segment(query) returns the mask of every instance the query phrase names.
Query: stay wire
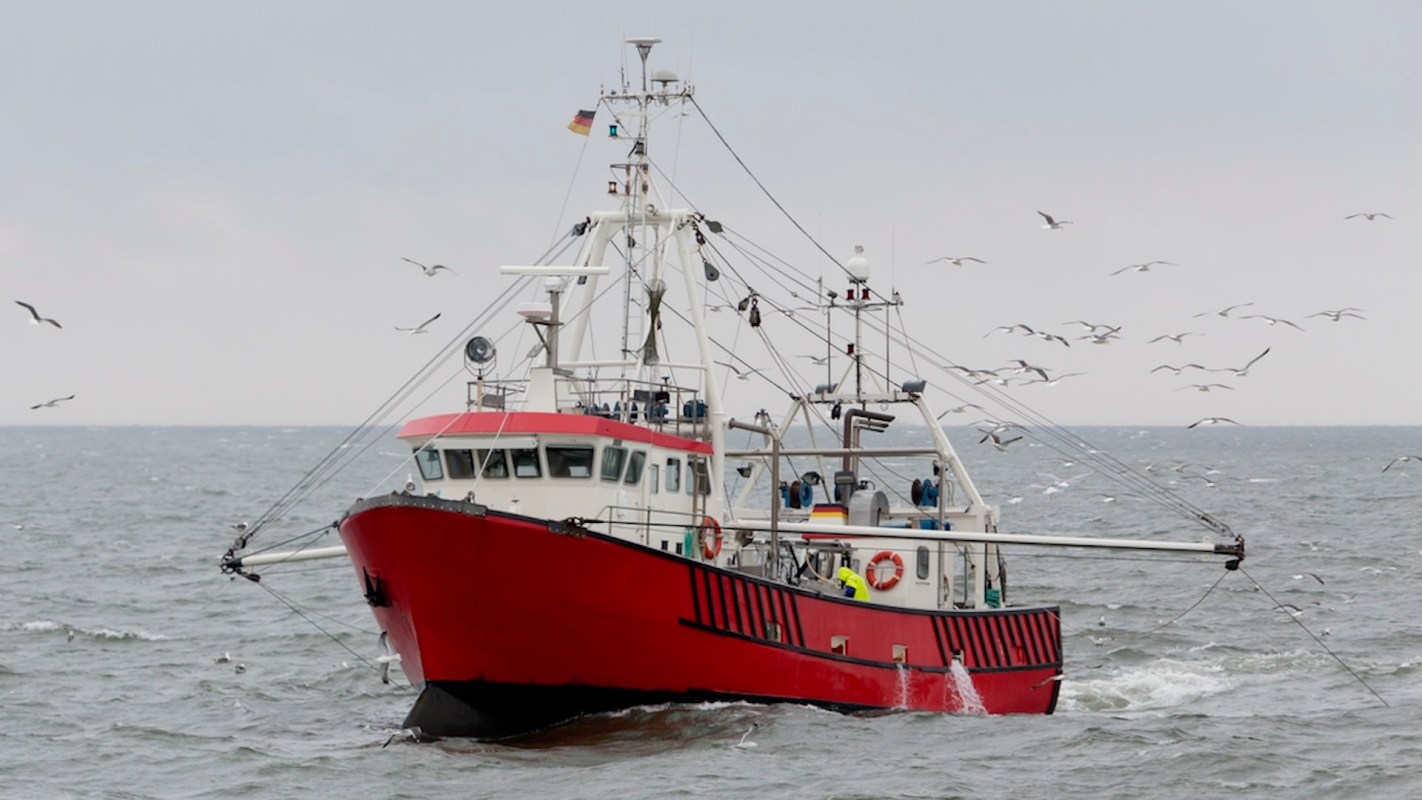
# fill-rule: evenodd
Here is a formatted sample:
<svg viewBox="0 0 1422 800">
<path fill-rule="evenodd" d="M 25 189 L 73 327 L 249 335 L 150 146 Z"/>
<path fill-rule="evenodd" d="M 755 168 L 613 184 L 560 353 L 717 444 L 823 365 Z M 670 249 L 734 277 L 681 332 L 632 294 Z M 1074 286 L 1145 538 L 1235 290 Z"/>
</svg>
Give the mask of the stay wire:
<svg viewBox="0 0 1422 800">
<path fill-rule="evenodd" d="M 377 673 L 381 672 L 379 668 L 359 653 L 322 627 L 297 605 L 269 586 L 262 583 L 257 584 L 264 589 L 304 620 L 360 661 Z"/>
<path fill-rule="evenodd" d="M 1356 680 L 1362 685 L 1386 707 L 1392 706 L 1339 656 L 1332 650 L 1297 617 L 1283 607 L 1288 604 L 1281 603 L 1261 584 L 1240 565 L 1239 571 L 1249 579 L 1255 588 L 1262 592 L 1269 600 L 1275 603 L 1275 608 L 1284 610 L 1295 623 L 1311 638 L 1317 643 L 1319 647 L 1336 661 Z"/>
</svg>

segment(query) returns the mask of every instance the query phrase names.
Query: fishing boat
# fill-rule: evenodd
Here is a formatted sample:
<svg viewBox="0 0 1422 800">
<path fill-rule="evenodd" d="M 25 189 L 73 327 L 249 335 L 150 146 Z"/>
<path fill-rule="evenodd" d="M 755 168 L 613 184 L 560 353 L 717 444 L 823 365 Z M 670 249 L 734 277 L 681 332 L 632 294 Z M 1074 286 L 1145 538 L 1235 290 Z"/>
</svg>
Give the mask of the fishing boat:
<svg viewBox="0 0 1422 800">
<path fill-rule="evenodd" d="M 826 255 L 834 275 L 787 299 L 753 284 L 733 254 L 788 276 L 790 268 L 734 240 L 730 228 L 697 208 L 675 206 L 659 186 L 652 132 L 679 109 L 698 111 L 692 86 L 647 64 L 654 38 L 633 38 L 634 70 L 570 126 L 587 135 L 598 111 L 609 111 L 605 133 L 618 157 L 607 185 L 608 208 L 590 213 L 536 263 L 499 267 L 505 287 L 471 324 L 469 333 L 512 319 L 511 333 L 457 338 L 451 352 L 468 377 L 459 410 L 409 419 L 397 435 L 408 448 L 412 477 L 403 489 L 355 501 L 337 522 L 341 546 L 262 552 L 249 541 L 277 512 L 242 531 L 222 561 L 224 571 L 257 579 L 262 567 L 327 557 L 347 557 L 388 653 L 420 693 L 402 725 L 433 736 L 509 737 L 588 713 L 670 702 L 802 703 L 843 712 L 906 710 L 956 713 L 1050 714 L 1057 704 L 1064 659 L 1058 606 L 1019 601 L 1009 589 L 1003 546 L 1151 550 L 1242 560 L 1244 541 L 1204 514 L 1215 541 L 1156 541 L 1002 532 L 998 507 L 985 501 L 930 405 L 938 385 L 911 372 L 899 354 L 932 349 L 893 325 L 904 298 L 878 290 L 862 248 L 842 262 Z M 735 417 L 734 389 L 755 380 L 775 386 L 786 407 Z M 776 345 L 790 332 L 817 345 L 808 366 Z M 877 444 L 891 428 L 915 431 L 913 446 Z M 895 465 L 888 479 L 875 465 Z"/>
</svg>

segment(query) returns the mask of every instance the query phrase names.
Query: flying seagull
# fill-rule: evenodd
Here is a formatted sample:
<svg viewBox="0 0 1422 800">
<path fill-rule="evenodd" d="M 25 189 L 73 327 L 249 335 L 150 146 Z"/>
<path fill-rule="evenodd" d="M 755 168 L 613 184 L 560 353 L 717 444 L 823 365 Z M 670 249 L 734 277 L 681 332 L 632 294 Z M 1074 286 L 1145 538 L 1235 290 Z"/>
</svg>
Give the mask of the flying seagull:
<svg viewBox="0 0 1422 800">
<path fill-rule="evenodd" d="M 756 746 L 756 742 L 747 740 L 751 733 L 757 729 L 758 725 L 757 723 L 752 723 L 748 730 L 743 734 L 740 740 L 735 746 L 737 748 L 748 749 Z"/>
<path fill-rule="evenodd" d="M 1129 265 L 1110 273 L 1114 276 L 1128 271 L 1143 272 L 1149 271 L 1151 266 L 1158 265 L 1166 265 L 1175 266 L 1174 262 L 1170 262 L 1161 260 L 1154 260 L 1143 263 Z"/>
<path fill-rule="evenodd" d="M 1309 318 L 1323 316 L 1327 317 L 1334 322 L 1338 322 L 1344 317 L 1367 319 L 1359 313 L 1352 313 L 1362 311 L 1362 309 L 1351 307 L 1347 307 L 1336 310 L 1326 310 L 1311 314 L 1306 316 Z"/>
<path fill-rule="evenodd" d="M 1146 343 L 1153 343 L 1167 339 L 1179 343 L 1183 343 L 1183 338 L 1190 335 L 1204 335 L 1191 332 L 1185 332 L 1178 334 L 1166 334 L 1153 338 Z"/>
<path fill-rule="evenodd" d="M 1207 384 L 1192 384 L 1181 387 L 1176 390 L 1191 389 L 1195 389 L 1201 392 L 1208 392 L 1215 388 L 1228 390 L 1232 390 L 1234 387 L 1220 383 L 1209 383 Z"/>
<path fill-rule="evenodd" d="M 1194 363 L 1188 363 L 1178 367 L 1170 365 L 1161 365 L 1149 370 L 1153 373 L 1162 370 L 1171 370 L 1176 375 L 1181 374 L 1185 369 L 1192 368 L 1207 370 L 1204 366 Z"/>
<path fill-rule="evenodd" d="M 43 408 L 51 408 L 55 407 L 62 402 L 74 399 L 75 395 L 71 394 L 70 396 L 53 399 L 31 406 L 31 410 Z"/>
<path fill-rule="evenodd" d="M 1279 318 L 1274 318 L 1266 315 L 1252 314 L 1240 316 L 1240 319 L 1253 319 L 1257 318 L 1266 320 L 1271 327 L 1280 324 L 1284 324 L 1301 331 L 1303 330 L 1300 326 L 1288 320 Z"/>
<path fill-rule="evenodd" d="M 1201 312 L 1193 315 L 1193 317 L 1199 317 L 1206 316 L 1213 313 L 1221 317 L 1228 317 L 1231 310 L 1252 306 L 1252 302 L 1242 304 L 1232 305 L 1216 311 L 1211 311 Z"/>
<path fill-rule="evenodd" d="M 1393 466 L 1398 463 L 1410 461 L 1417 461 L 1422 462 L 1422 456 L 1410 455 L 1403 455 L 1394 459 L 1385 466 L 1382 471 L 1385 472 Z"/>
<path fill-rule="evenodd" d="M 1020 366 L 1014 370 L 1014 374 L 1019 374 L 1030 371 L 1039 374 L 1044 382 L 1051 379 L 1045 369 L 1037 366 L 1031 365 L 1025 361 L 1020 359 L 1017 359 L 1012 361 Z"/>
<path fill-rule="evenodd" d="M 438 264 L 430 266 L 427 266 L 421 263 L 408 258 L 402 257 L 402 260 L 415 265 L 421 269 L 427 277 L 434 277 L 437 272 L 442 270 L 451 272 L 451 274 L 457 274 L 451 269 L 443 265 Z"/>
<path fill-rule="evenodd" d="M 1007 446 L 1024 438 L 1019 436 L 1008 439 L 1002 439 L 996 432 L 990 431 L 979 431 L 985 434 L 979 442 L 980 444 L 990 440 L 995 448 L 1000 451 L 1006 452 Z"/>
<path fill-rule="evenodd" d="M 1025 382 L 1024 385 L 1039 384 L 1044 384 L 1048 386 L 1055 386 L 1061 381 L 1069 377 L 1085 375 L 1087 373 L 1079 372 L 1068 373 L 1062 374 L 1052 379 L 1030 380 Z"/>
<path fill-rule="evenodd" d="M 732 364 L 728 362 L 715 361 L 715 363 L 726 367 L 732 371 L 739 380 L 749 380 L 751 374 L 759 374 L 761 370 L 753 369 L 748 369 L 743 371 Z"/>
<path fill-rule="evenodd" d="M 1226 368 L 1212 369 L 1208 371 L 1226 372 L 1230 372 L 1234 373 L 1236 377 L 1243 377 L 1247 376 L 1249 368 L 1255 363 L 1269 353 L 1272 348 L 1267 348 L 1257 356 L 1252 359 L 1242 368 Z"/>
<path fill-rule="evenodd" d="M 1094 344 L 1101 345 L 1108 344 L 1114 339 L 1119 339 L 1119 327 L 1107 329 L 1105 332 L 1095 333 L 1077 338 L 1083 340 L 1090 340 Z"/>
<path fill-rule="evenodd" d="M 1345 216 L 1344 220 L 1362 217 L 1369 221 L 1373 221 L 1377 218 L 1380 217 L 1388 219 L 1393 219 L 1389 214 L 1381 212 L 1361 212 Z"/>
<path fill-rule="evenodd" d="M 947 261 L 958 267 L 962 267 L 965 262 L 972 262 L 982 264 L 989 263 L 981 259 L 969 256 L 959 257 L 943 256 L 924 263 L 931 264 L 941 261 Z"/>
<path fill-rule="evenodd" d="M 1062 336 L 1041 331 L 1034 331 L 1031 335 L 1041 338 L 1049 342 L 1055 341 L 1059 342 L 1065 346 L 1070 347 L 1069 342 Z"/>
<path fill-rule="evenodd" d="M 816 366 L 823 366 L 827 364 L 829 356 L 800 355 L 800 357 L 811 359 L 812 363 Z"/>
<path fill-rule="evenodd" d="M 1058 230 L 1064 225 L 1073 224 L 1073 222 L 1067 220 L 1057 221 L 1050 215 L 1039 210 L 1036 212 L 1045 219 L 1046 223 L 1043 229 Z"/>
<path fill-rule="evenodd" d="M 985 334 L 984 338 L 998 332 L 1013 332 L 1020 328 L 1027 335 L 1034 335 L 1038 332 L 1026 324 L 1016 324 L 1000 326 Z"/>
<path fill-rule="evenodd" d="M 441 316 L 442 312 L 435 315 L 418 326 L 413 328 L 395 327 L 397 331 L 407 332 L 409 335 L 422 334 L 427 332 L 425 328 Z"/>
<path fill-rule="evenodd" d="M 1119 330 L 1120 326 L 1113 327 L 1105 324 L 1096 324 L 1081 320 L 1073 320 L 1061 324 L 1074 324 L 1082 326 L 1088 332 L 1095 333 L 1100 329 Z"/>
<path fill-rule="evenodd" d="M 982 407 L 976 404 L 970 403 L 966 403 L 949 409 L 947 409 L 935 418 L 940 420 L 949 413 L 962 413 L 969 408 L 973 408 L 982 411 Z"/>
<path fill-rule="evenodd" d="M 1187 426 L 1192 429 L 1201 425 L 1211 425 L 1225 423 L 1238 425 L 1241 424 L 1229 418 L 1219 417 L 1206 417 Z"/>
<path fill-rule="evenodd" d="M 50 324 L 59 329 L 63 327 L 54 319 L 41 316 L 33 306 L 25 302 L 16 300 L 15 303 L 21 306 L 28 310 L 31 316 L 30 324 L 35 325 L 46 323 Z"/>
</svg>

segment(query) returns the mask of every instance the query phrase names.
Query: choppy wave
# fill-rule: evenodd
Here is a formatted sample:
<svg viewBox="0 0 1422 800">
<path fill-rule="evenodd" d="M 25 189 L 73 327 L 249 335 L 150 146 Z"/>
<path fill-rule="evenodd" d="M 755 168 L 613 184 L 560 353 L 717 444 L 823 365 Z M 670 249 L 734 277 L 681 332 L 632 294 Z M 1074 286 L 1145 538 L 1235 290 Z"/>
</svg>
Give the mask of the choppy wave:
<svg viewBox="0 0 1422 800">
<path fill-rule="evenodd" d="M 87 637 L 93 639 L 130 640 L 154 642 L 167 641 L 173 637 L 161 634 L 155 634 L 140 630 L 116 630 L 107 628 L 89 629 L 78 626 L 72 626 L 49 620 L 37 620 L 21 623 L 8 623 L 0 624 L 0 631 L 17 631 L 29 633 L 63 633 L 66 637 L 71 633 L 76 637 Z"/>
</svg>

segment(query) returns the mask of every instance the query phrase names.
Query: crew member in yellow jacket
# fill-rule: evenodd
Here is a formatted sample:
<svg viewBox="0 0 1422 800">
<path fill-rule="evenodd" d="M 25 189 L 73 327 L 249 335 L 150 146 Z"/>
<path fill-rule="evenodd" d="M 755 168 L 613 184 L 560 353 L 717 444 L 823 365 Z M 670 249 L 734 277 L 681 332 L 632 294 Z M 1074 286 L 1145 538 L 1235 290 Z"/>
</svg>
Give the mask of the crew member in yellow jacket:
<svg viewBox="0 0 1422 800">
<path fill-rule="evenodd" d="M 869 595 L 867 583 L 863 578 L 847 566 L 841 566 L 838 571 L 837 575 L 843 587 L 844 595 L 860 601 L 869 601 Z"/>
</svg>

